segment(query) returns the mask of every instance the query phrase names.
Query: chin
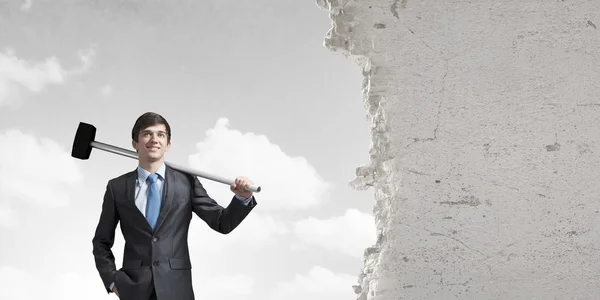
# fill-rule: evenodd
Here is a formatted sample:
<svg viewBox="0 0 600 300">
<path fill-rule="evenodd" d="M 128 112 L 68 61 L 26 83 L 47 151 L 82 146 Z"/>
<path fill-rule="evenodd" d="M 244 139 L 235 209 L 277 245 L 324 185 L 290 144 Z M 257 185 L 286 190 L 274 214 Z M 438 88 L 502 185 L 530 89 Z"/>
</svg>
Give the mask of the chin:
<svg viewBox="0 0 600 300">
<path fill-rule="evenodd" d="M 149 161 L 147 162 L 152 162 L 157 161 L 163 158 L 163 155 L 159 153 L 147 153 L 142 157 L 140 157 L 144 160 Z"/>
</svg>

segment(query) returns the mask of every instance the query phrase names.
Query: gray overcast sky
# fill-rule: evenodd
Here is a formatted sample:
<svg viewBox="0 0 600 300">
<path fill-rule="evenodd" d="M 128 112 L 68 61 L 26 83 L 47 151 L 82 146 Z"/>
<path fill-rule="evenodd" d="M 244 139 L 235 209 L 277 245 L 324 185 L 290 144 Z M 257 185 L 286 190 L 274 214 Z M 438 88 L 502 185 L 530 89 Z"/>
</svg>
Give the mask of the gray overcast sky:
<svg viewBox="0 0 600 300">
<path fill-rule="evenodd" d="M 95 150 L 87 162 L 69 157 L 73 136 L 80 120 L 96 125 L 98 140 L 131 150 L 130 130 L 136 118 L 146 111 L 155 111 L 165 116 L 173 128 L 173 146 L 167 160 L 228 176 L 246 175 L 263 186 L 264 192 L 257 194 L 259 206 L 234 234 L 219 237 L 195 216 L 190 229 L 195 295 L 209 299 L 354 299 L 352 289 L 362 265 L 362 251 L 376 240 L 371 214 L 374 191 L 355 191 L 348 187 L 357 166 L 368 163 L 370 139 L 361 90 L 363 76 L 360 67 L 323 47 L 323 39 L 331 26 L 327 11 L 321 11 L 313 1 L 284 0 L 224 1 L 0 1 L 0 141 L 5 146 L 0 149 L 0 233 L 3 241 L 15 241 L 14 247 L 2 246 L 0 258 L 0 299 L 82 299 L 107 299 L 94 265 L 91 244 L 107 180 L 134 169 L 136 161 Z M 211 195 L 225 207 L 232 196 L 227 186 L 202 180 Z M 120 267 L 123 243 L 119 228 L 113 250 Z M 242 252 L 237 260 L 231 254 Z"/>
</svg>

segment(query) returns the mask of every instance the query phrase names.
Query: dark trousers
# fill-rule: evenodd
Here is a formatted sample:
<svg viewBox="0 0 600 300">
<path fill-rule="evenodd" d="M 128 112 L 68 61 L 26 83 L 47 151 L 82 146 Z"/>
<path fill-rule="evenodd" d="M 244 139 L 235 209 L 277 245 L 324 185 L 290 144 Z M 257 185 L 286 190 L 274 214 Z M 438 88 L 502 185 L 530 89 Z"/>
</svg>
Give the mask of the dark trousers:
<svg viewBox="0 0 600 300">
<path fill-rule="evenodd" d="M 149 300 L 157 300 L 156 290 L 155 290 L 154 286 L 154 282 L 152 279 L 151 283 L 152 287 L 152 290 Z"/>
<path fill-rule="evenodd" d="M 149 299 L 150 300 L 157 300 L 157 298 L 155 290 L 153 288 L 153 290 Z"/>
</svg>

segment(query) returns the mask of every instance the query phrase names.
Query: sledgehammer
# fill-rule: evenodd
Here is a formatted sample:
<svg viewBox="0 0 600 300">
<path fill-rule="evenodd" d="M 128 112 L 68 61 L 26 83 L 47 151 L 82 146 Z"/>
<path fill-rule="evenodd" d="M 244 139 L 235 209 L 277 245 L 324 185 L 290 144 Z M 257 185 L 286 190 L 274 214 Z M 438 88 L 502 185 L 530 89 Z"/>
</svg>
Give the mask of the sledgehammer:
<svg viewBox="0 0 600 300">
<path fill-rule="evenodd" d="M 108 152 L 135 159 L 138 159 L 137 152 L 117 147 L 107 144 L 101 142 L 95 141 L 96 128 L 90 124 L 80 122 L 74 139 L 71 156 L 83 160 L 87 160 L 90 156 L 91 152 L 93 148 L 99 149 Z M 215 175 L 167 162 L 165 162 L 166 165 L 183 172 L 221 183 L 231 185 L 236 181 Z M 260 192 L 262 187 L 252 185 L 247 189 L 254 192 Z"/>
</svg>

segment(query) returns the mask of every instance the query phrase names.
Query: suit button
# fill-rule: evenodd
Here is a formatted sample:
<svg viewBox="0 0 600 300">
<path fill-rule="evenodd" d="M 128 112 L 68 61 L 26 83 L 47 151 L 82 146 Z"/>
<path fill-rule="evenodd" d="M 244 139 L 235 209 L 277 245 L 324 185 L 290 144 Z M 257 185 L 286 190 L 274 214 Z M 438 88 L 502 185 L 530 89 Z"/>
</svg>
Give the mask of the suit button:
<svg viewBox="0 0 600 300">
<path fill-rule="evenodd" d="M 159 265 L 159 261 L 154 261 L 153 264 L 154 266 L 158 266 Z"/>
<path fill-rule="evenodd" d="M 158 239 L 155 237 L 151 240 L 155 243 L 156 243 Z"/>
</svg>

